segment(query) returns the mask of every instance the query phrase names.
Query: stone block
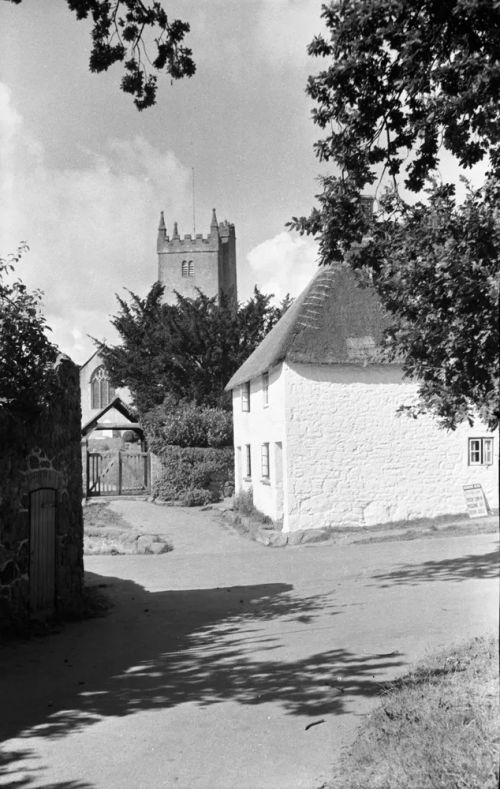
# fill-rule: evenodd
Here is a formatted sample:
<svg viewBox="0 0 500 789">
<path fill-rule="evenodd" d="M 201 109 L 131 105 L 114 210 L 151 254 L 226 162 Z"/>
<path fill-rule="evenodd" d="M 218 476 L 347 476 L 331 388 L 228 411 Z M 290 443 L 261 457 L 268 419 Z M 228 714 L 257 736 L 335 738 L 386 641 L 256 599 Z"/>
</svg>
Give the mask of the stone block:
<svg viewBox="0 0 500 789">
<path fill-rule="evenodd" d="M 150 548 L 149 552 L 153 554 L 162 554 L 168 552 L 170 548 L 168 544 L 160 542 L 154 542 L 150 544 Z"/>
<path fill-rule="evenodd" d="M 268 543 L 270 547 L 283 547 L 287 545 L 288 541 L 288 534 L 286 533 L 274 531 L 275 532 L 268 532 L 269 538 L 269 543 Z"/>
<path fill-rule="evenodd" d="M 136 541 L 137 553 L 141 553 L 141 554 L 150 552 L 151 545 L 153 544 L 153 538 L 149 535 L 140 535 Z"/>
<path fill-rule="evenodd" d="M 298 531 L 288 532 L 288 544 L 294 546 L 292 545 L 297 545 L 301 544 L 304 534 L 304 530 L 296 530 Z"/>
<path fill-rule="evenodd" d="M 310 529 L 302 532 L 303 536 L 302 537 L 301 544 L 323 542 L 329 539 L 330 533 L 327 529 Z"/>
</svg>

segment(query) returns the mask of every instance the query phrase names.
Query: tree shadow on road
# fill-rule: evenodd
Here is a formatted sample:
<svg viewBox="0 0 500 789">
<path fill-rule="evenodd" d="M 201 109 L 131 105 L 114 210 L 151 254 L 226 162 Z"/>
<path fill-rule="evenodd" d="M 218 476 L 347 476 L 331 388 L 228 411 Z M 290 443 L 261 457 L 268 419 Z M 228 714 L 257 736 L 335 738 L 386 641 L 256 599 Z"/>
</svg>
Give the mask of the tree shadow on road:
<svg viewBox="0 0 500 789">
<path fill-rule="evenodd" d="M 30 763 L 35 758 L 31 750 L 11 750 L 9 751 L 0 749 L 0 786 L 6 786 L 10 789 L 21 789 L 32 786 L 33 781 L 38 778 L 43 769 Z M 38 789 L 93 789 L 93 785 L 86 782 L 76 781 L 64 781 L 43 785 L 38 784 Z M 9 780 L 8 784 L 4 783 L 4 779 Z"/>
<path fill-rule="evenodd" d="M 106 617 L 70 625 L 61 634 L 8 647 L 22 665 L 10 682 L 3 682 L 12 699 L 12 716 L 1 716 L 0 739 L 19 737 L 59 737 L 108 716 L 124 716 L 145 710 L 157 710 L 191 702 L 202 707 L 227 700 L 247 705 L 278 702 L 284 714 L 312 716 L 343 713 L 354 698 L 372 696 L 380 691 L 380 685 L 402 662 L 396 654 L 357 655 L 339 647 L 311 655 L 308 638 L 315 629 L 332 629 L 332 643 L 335 639 L 333 617 L 346 612 L 348 606 L 336 605 L 333 592 L 304 598 L 294 594 L 292 585 L 280 583 L 212 589 L 148 592 L 134 582 L 88 574 L 94 586 L 107 585 L 114 606 Z M 296 655 L 305 655 L 294 660 L 287 659 L 290 638 Z"/>
<path fill-rule="evenodd" d="M 394 570 L 386 573 L 374 575 L 373 579 L 377 581 L 377 585 L 386 588 L 395 584 L 408 585 L 416 585 L 423 582 L 434 581 L 459 581 L 473 579 L 492 579 L 498 577 L 499 569 L 499 551 L 496 549 L 489 553 L 473 554 L 435 561 L 428 561 L 417 565 L 413 564 L 402 564 Z"/>
</svg>

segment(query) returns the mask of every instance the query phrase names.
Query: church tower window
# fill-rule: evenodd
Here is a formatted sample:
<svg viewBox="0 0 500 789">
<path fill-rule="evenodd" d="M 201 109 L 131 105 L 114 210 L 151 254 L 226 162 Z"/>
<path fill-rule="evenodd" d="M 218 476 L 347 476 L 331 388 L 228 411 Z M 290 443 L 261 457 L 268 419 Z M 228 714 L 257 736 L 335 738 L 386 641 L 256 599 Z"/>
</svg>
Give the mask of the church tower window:
<svg viewBox="0 0 500 789">
<path fill-rule="evenodd" d="M 194 265 L 192 260 L 183 260 L 181 266 L 181 272 L 183 278 L 188 278 L 194 277 Z"/>
<path fill-rule="evenodd" d="M 111 403 L 115 396 L 115 388 L 110 384 L 108 376 L 104 366 L 99 366 L 93 373 L 91 377 L 91 408 L 101 410 Z"/>
</svg>

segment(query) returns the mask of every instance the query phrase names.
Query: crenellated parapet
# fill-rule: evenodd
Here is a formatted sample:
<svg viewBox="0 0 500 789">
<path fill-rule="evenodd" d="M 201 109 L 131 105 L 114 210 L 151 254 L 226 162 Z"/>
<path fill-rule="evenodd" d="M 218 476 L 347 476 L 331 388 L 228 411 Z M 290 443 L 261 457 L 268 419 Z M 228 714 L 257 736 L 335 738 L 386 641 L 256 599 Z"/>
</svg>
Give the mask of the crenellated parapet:
<svg viewBox="0 0 500 789">
<path fill-rule="evenodd" d="M 209 296 L 219 296 L 223 293 L 236 297 L 236 240 L 234 224 L 224 221 L 219 224 L 213 208 L 209 233 L 205 236 L 201 233 L 195 235 L 187 234 L 181 236 L 177 222 L 173 223 L 171 236 L 169 234 L 163 212 L 161 212 L 157 239 L 158 267 L 158 280 L 165 285 L 165 301 L 176 302 L 175 292 L 188 297 L 196 297 L 199 290 Z"/>
</svg>

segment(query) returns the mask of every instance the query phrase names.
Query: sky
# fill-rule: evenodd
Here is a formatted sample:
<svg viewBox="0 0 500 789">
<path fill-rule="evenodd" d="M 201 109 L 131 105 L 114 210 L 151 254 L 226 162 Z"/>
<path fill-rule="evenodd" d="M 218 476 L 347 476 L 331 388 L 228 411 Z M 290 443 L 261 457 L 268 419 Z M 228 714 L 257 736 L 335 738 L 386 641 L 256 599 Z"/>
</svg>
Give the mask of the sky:
<svg viewBox="0 0 500 789">
<path fill-rule="evenodd" d="M 177 220 L 181 234 L 193 233 L 193 167 L 196 232 L 208 233 L 213 206 L 219 219 L 234 222 L 237 239 L 238 295 L 241 302 L 249 298 L 255 285 L 280 299 L 287 293 L 297 296 L 315 272 L 317 248 L 312 239 L 286 231 L 285 224 L 292 216 L 308 214 L 314 203 L 320 169 L 312 145 L 321 134 L 310 119 L 312 104 L 304 92 L 308 75 L 320 71 L 321 63 L 306 54 L 307 45 L 322 28 L 320 0 L 163 0 L 168 14 L 191 23 L 186 44 L 192 48 L 198 71 L 193 78 L 174 82 L 160 76 L 157 106 L 138 113 L 130 97 L 120 92 L 121 64 L 98 76 L 88 71 L 90 21 L 77 21 L 64 0 L 23 0 L 19 6 L 0 0 L 0 257 L 16 250 L 22 240 L 30 246 L 17 271 L 29 287 L 43 290 L 44 309 L 55 343 L 81 365 L 95 349 L 89 335 L 115 343 L 117 338 L 109 318 L 117 312 L 116 294 L 127 296 L 125 288 L 144 297 L 157 277 L 156 237 L 160 211 L 164 211 L 169 233 Z"/>
</svg>

